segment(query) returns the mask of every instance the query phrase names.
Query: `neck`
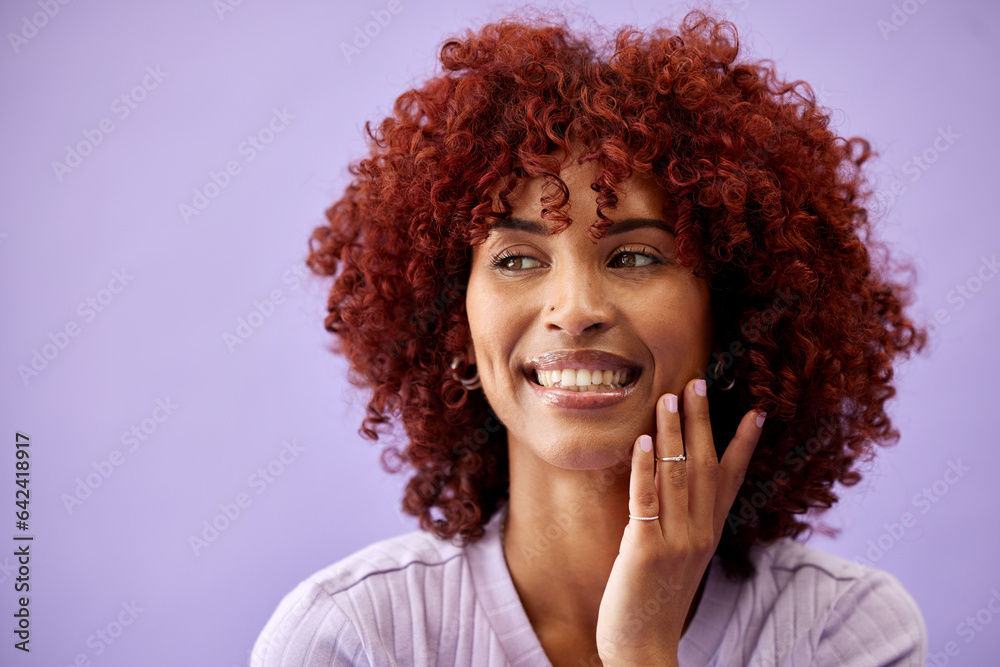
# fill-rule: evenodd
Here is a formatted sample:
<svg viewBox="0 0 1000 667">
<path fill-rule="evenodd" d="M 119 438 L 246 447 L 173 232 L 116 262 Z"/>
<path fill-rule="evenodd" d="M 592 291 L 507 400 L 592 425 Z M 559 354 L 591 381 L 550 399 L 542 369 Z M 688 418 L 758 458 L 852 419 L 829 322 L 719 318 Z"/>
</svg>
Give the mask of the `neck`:
<svg viewBox="0 0 1000 667">
<path fill-rule="evenodd" d="M 528 450 L 512 444 L 510 450 L 510 500 L 504 520 L 504 553 L 512 579 L 528 618 L 543 644 L 555 634 L 583 639 L 596 637 L 598 611 L 627 524 L 630 464 L 628 456 L 603 469 L 575 470 L 557 467 L 539 458 Z M 705 578 L 691 606 L 685 628 L 693 617 Z"/>
</svg>

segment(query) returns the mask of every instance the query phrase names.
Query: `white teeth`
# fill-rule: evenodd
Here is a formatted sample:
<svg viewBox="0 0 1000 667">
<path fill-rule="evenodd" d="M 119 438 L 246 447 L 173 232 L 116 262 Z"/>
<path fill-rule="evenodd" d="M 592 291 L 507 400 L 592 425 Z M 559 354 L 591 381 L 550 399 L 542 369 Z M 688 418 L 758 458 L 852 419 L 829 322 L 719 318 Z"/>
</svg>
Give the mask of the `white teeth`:
<svg viewBox="0 0 1000 667">
<path fill-rule="evenodd" d="M 538 384 L 548 387 L 557 387 L 579 391 L 597 391 L 620 388 L 631 380 L 631 372 L 627 369 L 612 370 L 602 369 L 560 369 L 556 370 L 535 371 Z"/>
</svg>

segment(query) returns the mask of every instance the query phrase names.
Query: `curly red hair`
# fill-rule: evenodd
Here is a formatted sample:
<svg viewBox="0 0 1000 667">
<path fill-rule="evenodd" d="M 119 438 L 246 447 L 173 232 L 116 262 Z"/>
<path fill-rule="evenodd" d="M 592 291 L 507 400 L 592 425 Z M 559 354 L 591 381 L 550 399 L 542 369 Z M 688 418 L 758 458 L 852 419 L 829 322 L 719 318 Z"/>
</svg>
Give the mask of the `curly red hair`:
<svg viewBox="0 0 1000 667">
<path fill-rule="evenodd" d="M 893 358 L 923 349 L 928 333 L 905 317 L 911 286 L 890 281 L 888 260 L 876 266 L 872 252 L 886 247 L 872 238 L 865 202 L 871 193 L 861 165 L 873 155 L 866 140 L 838 138 L 807 83 L 780 79 L 770 61 L 739 61 L 736 28 L 704 12 L 691 12 L 676 29 L 623 30 L 601 51 L 557 20 L 509 18 L 446 41 L 439 54 L 443 72 L 397 98 L 392 113 L 375 128 L 366 123 L 371 155 L 350 165 L 351 182 L 311 238 L 308 265 L 317 274 L 334 276 L 325 325 L 350 363 L 352 384 L 372 390 L 361 434 L 376 441 L 381 426 L 399 418 L 408 439 L 382 452 L 387 470 L 412 469 L 402 507 L 440 537 L 476 540 L 508 492 L 506 433 L 480 391 L 466 391 L 448 366 L 455 356 L 463 357 L 470 337 L 463 296 L 470 269 L 471 244 L 486 239 L 490 223 L 510 210 L 506 200 L 517 178 L 540 175 L 549 183 L 548 216 L 570 225 L 559 212 L 568 195 L 553 154 L 559 148 L 570 154 L 570 135 L 600 167 L 596 183 L 600 218 L 590 230 L 598 238 L 610 223 L 601 212 L 615 203 L 615 187 L 635 172 L 650 173 L 672 202 L 678 260 L 710 283 L 719 369 L 736 384 L 729 392 L 712 383 L 711 411 L 716 442 L 729 442 L 742 415 L 753 407 L 770 415 L 716 553 L 730 576 L 751 576 L 750 546 L 809 530 L 806 513 L 827 508 L 837 500 L 834 483 L 850 486 L 861 480 L 856 464 L 871 457 L 874 444 L 893 444 L 899 437 L 883 407 L 893 395 Z M 495 193 L 505 210 L 495 211 Z"/>
</svg>

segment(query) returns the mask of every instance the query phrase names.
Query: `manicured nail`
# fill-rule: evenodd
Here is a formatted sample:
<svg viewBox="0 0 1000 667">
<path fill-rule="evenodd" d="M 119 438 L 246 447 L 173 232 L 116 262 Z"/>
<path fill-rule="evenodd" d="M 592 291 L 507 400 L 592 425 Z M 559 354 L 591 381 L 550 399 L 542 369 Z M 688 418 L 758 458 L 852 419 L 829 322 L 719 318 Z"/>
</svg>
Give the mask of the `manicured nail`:
<svg viewBox="0 0 1000 667">
<path fill-rule="evenodd" d="M 700 396 L 706 396 L 707 388 L 705 380 L 701 379 L 696 380 L 694 387 L 696 394 Z"/>
<path fill-rule="evenodd" d="M 646 452 L 650 452 L 652 449 L 652 438 L 648 435 L 642 435 L 639 439 L 639 444 L 642 451 Z"/>
<path fill-rule="evenodd" d="M 758 428 L 762 428 L 767 414 L 766 412 L 760 412 L 756 417 L 756 424 Z"/>
<path fill-rule="evenodd" d="M 665 406 L 669 413 L 677 413 L 678 409 L 678 397 L 674 394 L 666 394 L 663 400 Z"/>
</svg>

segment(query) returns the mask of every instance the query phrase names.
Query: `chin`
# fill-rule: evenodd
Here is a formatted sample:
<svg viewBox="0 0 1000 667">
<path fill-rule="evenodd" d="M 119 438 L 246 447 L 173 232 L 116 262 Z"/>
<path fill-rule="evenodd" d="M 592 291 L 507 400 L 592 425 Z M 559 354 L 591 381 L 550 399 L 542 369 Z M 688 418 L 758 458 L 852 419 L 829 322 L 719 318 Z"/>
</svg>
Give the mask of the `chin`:
<svg viewBox="0 0 1000 667">
<path fill-rule="evenodd" d="M 531 443 L 527 445 L 537 457 L 553 466 L 568 470 L 599 470 L 615 467 L 630 466 L 632 447 L 635 437 L 616 437 L 610 439 L 582 436 L 561 438 L 543 443 Z"/>
</svg>

